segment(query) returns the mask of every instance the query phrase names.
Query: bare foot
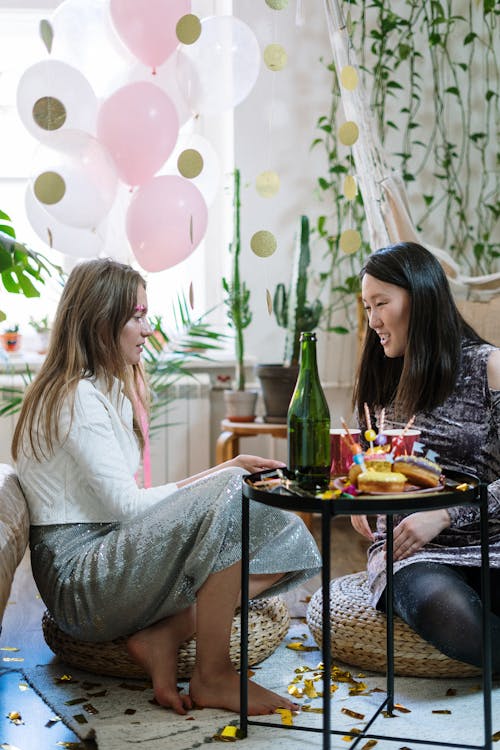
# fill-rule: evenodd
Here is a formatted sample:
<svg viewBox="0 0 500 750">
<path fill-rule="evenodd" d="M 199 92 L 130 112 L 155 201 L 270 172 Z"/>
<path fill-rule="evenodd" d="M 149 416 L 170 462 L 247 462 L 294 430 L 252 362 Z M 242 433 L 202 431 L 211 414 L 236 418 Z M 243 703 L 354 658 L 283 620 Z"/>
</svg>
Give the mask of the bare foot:
<svg viewBox="0 0 500 750">
<path fill-rule="evenodd" d="M 193 706 L 190 696 L 179 692 L 177 686 L 177 658 L 180 645 L 194 634 L 194 607 L 164 619 L 130 636 L 127 641 L 127 649 L 129 654 L 150 676 L 152 680 L 155 698 L 160 705 L 171 708 L 179 714 L 185 715 Z"/>
<path fill-rule="evenodd" d="M 240 676 L 232 667 L 226 671 L 209 675 L 204 680 L 195 668 L 190 684 L 190 695 L 194 704 L 200 707 L 222 708 L 238 713 L 240 709 Z M 299 709 L 299 705 L 249 680 L 248 685 L 248 715 L 273 714 L 277 708 L 283 708 L 295 711 Z"/>
</svg>

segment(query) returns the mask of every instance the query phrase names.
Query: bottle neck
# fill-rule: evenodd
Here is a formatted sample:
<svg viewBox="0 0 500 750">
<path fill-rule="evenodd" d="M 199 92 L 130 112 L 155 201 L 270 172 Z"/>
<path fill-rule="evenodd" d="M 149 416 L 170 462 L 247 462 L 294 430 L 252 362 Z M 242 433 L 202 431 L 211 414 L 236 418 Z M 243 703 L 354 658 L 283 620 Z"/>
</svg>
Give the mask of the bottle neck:
<svg viewBox="0 0 500 750">
<path fill-rule="evenodd" d="M 306 370 L 312 372 L 317 371 L 316 346 L 316 339 L 306 339 L 301 342 L 300 371 Z"/>
</svg>

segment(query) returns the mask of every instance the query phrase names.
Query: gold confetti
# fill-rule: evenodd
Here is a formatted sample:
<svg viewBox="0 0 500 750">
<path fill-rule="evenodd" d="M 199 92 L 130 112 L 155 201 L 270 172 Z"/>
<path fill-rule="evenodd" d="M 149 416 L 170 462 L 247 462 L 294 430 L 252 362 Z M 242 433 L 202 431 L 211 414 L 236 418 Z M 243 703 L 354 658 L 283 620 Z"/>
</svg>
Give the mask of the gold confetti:
<svg viewBox="0 0 500 750">
<path fill-rule="evenodd" d="M 300 699 L 304 697 L 304 694 L 301 688 L 296 685 L 290 684 L 287 689 L 288 694 L 295 698 Z"/>
<path fill-rule="evenodd" d="M 351 146 L 358 140 L 359 134 L 359 129 L 357 124 L 353 121 L 347 121 L 342 124 L 338 130 L 338 137 L 341 143 L 346 146 Z"/>
<path fill-rule="evenodd" d="M 432 710 L 432 713 L 435 714 L 445 715 L 449 715 L 453 712 L 451 710 L 447 709 L 435 709 L 437 710 Z"/>
<path fill-rule="evenodd" d="M 9 712 L 6 716 L 12 724 L 19 725 L 24 724 L 20 712 L 16 711 L 11 711 L 13 712 Z"/>
<path fill-rule="evenodd" d="M 17 647 L 13 647 L 3 646 L 5 647 L 0 647 L 0 650 L 4 651 L 13 652 L 17 652 L 21 650 Z"/>
<path fill-rule="evenodd" d="M 280 188 L 280 179 L 277 173 L 271 170 L 267 170 L 259 174 L 256 179 L 256 190 L 259 195 L 264 198 L 270 198 L 277 194 Z"/>
<path fill-rule="evenodd" d="M 396 704 L 398 703 L 394 704 L 394 709 L 395 709 L 401 713 L 411 713 L 411 710 L 405 707 L 401 704 Z"/>
<path fill-rule="evenodd" d="M 213 740 L 218 741 L 227 742 L 231 742 L 243 739 L 243 736 L 240 729 L 238 727 L 231 725 L 225 725 L 217 734 L 212 737 Z M 195 718 L 193 717 L 187 717 L 190 718 Z"/>
<path fill-rule="evenodd" d="M 308 679 L 304 681 L 304 691 L 307 697 L 311 699 L 321 697 L 322 693 L 318 693 L 314 685 L 314 680 Z"/>
<path fill-rule="evenodd" d="M 340 712 L 352 718 L 358 719 L 359 720 L 363 720 L 365 717 L 365 715 L 347 708 L 343 707 Z"/>
<path fill-rule="evenodd" d="M 377 740 L 371 739 L 370 739 L 362 746 L 361 750 L 369 750 L 375 746 L 377 745 Z"/>
<path fill-rule="evenodd" d="M 290 726 L 294 724 L 293 723 L 292 713 L 289 709 L 277 708 L 274 712 L 281 715 L 281 724 L 286 725 Z"/>
<path fill-rule="evenodd" d="M 345 741 L 349 742 L 353 740 L 355 735 L 361 734 L 360 733 L 360 729 L 353 727 L 350 731 L 350 735 L 346 735 L 341 738 Z"/>
<path fill-rule="evenodd" d="M 91 697 L 104 697 L 107 693 L 108 691 L 105 689 L 102 690 L 97 692 L 88 692 L 88 696 Z"/>
<path fill-rule="evenodd" d="M 277 246 L 277 242 L 274 234 L 266 230 L 260 230 L 253 234 L 250 241 L 250 245 L 253 252 L 259 257 L 265 258 L 271 256 L 276 250 Z"/>
<path fill-rule="evenodd" d="M 88 703 L 83 705 L 83 709 L 88 713 L 94 715 L 98 714 L 100 712 L 90 703 Z"/>
<path fill-rule="evenodd" d="M 33 188 L 36 198 L 42 203 L 46 205 L 52 205 L 61 201 L 64 196 L 66 191 L 66 187 L 64 179 L 57 173 L 50 170 L 39 175 L 35 180 Z"/>
<path fill-rule="evenodd" d="M 24 657 L 2 657 L 2 661 L 5 662 L 24 662 Z"/>
<path fill-rule="evenodd" d="M 60 683 L 69 682 L 73 682 L 73 684 L 77 684 L 78 681 L 74 681 L 72 676 L 67 674 L 64 674 L 59 677 L 54 678 L 54 682 L 57 684 Z"/>
<path fill-rule="evenodd" d="M 86 697 L 81 697 L 77 698 L 71 699 L 65 702 L 65 705 L 71 706 L 72 705 L 76 705 L 85 703 L 87 699 Z"/>
<path fill-rule="evenodd" d="M 195 14 L 186 14 L 179 19 L 176 26 L 176 35 L 180 42 L 184 44 L 193 44 L 199 37 L 202 31 L 200 19 Z"/>
<path fill-rule="evenodd" d="M 286 67 L 287 61 L 287 53 L 283 46 L 273 42 L 265 47 L 263 55 L 265 65 L 272 71 L 279 71 Z"/>
<path fill-rule="evenodd" d="M 45 726 L 49 728 L 53 726 L 59 722 L 62 721 L 61 717 L 57 716 L 54 716 L 46 722 Z"/>
<path fill-rule="evenodd" d="M 324 709 L 320 708 L 312 707 L 308 704 L 306 704 L 301 707 L 302 712 L 306 712 L 322 714 Z"/>
<path fill-rule="evenodd" d="M 492 736 L 492 741 L 496 742 L 500 741 L 500 731 L 496 731 Z"/>
<path fill-rule="evenodd" d="M 18 685 L 18 689 L 22 692 L 29 690 L 29 686 L 27 683 L 21 682 Z"/>
<path fill-rule="evenodd" d="M 353 66 L 347 65 L 341 69 L 340 76 L 341 83 L 344 88 L 348 90 L 354 90 L 358 85 L 358 75 L 356 70 Z"/>
<path fill-rule="evenodd" d="M 59 741 L 55 744 L 57 745 L 66 748 L 69 750 L 84 750 L 84 746 L 79 742 L 65 741 Z"/>
<path fill-rule="evenodd" d="M 88 722 L 86 718 L 83 714 L 75 714 L 77 715 L 73 715 L 73 717 L 77 723 L 82 724 L 87 724 Z"/>
<path fill-rule="evenodd" d="M 296 651 L 303 651 L 308 652 L 317 651 L 320 649 L 316 646 L 306 646 L 302 643 L 298 642 L 292 642 L 288 644 L 287 643 L 286 648 Z"/>
</svg>

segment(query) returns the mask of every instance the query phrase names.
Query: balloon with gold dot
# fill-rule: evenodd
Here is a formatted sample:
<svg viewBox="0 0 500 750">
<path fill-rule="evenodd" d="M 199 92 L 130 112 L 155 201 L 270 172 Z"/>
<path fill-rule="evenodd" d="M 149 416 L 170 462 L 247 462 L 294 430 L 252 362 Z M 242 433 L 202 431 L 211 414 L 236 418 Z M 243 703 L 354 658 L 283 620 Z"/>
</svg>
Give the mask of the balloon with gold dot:
<svg viewBox="0 0 500 750">
<path fill-rule="evenodd" d="M 351 175 L 347 175 L 344 180 L 343 185 L 343 194 L 347 200 L 354 200 L 357 194 L 357 183 L 355 177 Z"/>
<path fill-rule="evenodd" d="M 355 89 L 358 85 L 358 75 L 356 70 L 353 66 L 347 65 L 341 69 L 340 76 L 341 83 L 344 88 L 351 91 Z"/>
<path fill-rule="evenodd" d="M 46 171 L 37 176 L 33 185 L 33 190 L 37 199 L 42 203 L 46 205 L 53 205 L 61 201 L 65 194 L 66 190 L 66 185 L 64 180 L 58 173 L 51 171 Z"/>
<path fill-rule="evenodd" d="M 356 252 L 361 246 L 361 237 L 360 233 L 356 230 L 352 229 L 347 229 L 342 232 L 340 236 L 339 243 L 340 249 L 346 254 L 352 254 Z"/>
<path fill-rule="evenodd" d="M 267 230 L 259 230 L 251 236 L 250 245 L 252 250 L 257 257 L 265 258 L 270 256 L 277 250 L 277 242 L 273 233 Z"/>
<path fill-rule="evenodd" d="M 180 42 L 184 44 L 192 44 L 197 41 L 201 33 L 201 23 L 199 18 L 193 14 L 186 14 L 179 19 L 176 26 L 176 35 Z"/>
<path fill-rule="evenodd" d="M 203 169 L 203 158 L 199 151 L 195 149 L 185 149 L 178 155 L 177 166 L 180 174 L 188 179 L 192 179 L 200 175 Z"/>
<path fill-rule="evenodd" d="M 341 125 L 338 131 L 338 136 L 341 143 L 346 146 L 351 146 L 358 140 L 359 134 L 359 129 L 357 125 L 354 121 L 347 121 Z"/>
<path fill-rule="evenodd" d="M 280 188 L 280 179 L 278 175 L 275 171 L 269 170 L 259 174 L 256 179 L 256 190 L 259 195 L 264 198 L 270 198 L 277 194 Z"/>
<path fill-rule="evenodd" d="M 265 65 L 272 71 L 279 71 L 286 67 L 287 61 L 287 53 L 283 46 L 276 43 L 266 45 L 263 56 Z"/>
</svg>

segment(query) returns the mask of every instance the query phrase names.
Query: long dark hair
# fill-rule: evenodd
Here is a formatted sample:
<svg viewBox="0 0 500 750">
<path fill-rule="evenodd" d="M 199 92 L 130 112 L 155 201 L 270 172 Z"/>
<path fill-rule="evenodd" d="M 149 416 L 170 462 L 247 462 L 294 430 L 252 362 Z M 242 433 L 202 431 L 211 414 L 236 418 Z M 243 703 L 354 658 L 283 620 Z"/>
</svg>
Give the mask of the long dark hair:
<svg viewBox="0 0 500 750">
<path fill-rule="evenodd" d="M 394 406 L 400 416 L 408 418 L 416 412 L 430 410 L 443 403 L 452 391 L 456 382 L 461 356 L 461 343 L 463 336 L 482 343 L 481 337 L 468 325 L 459 312 L 453 299 L 447 278 L 440 264 L 433 254 L 419 244 L 408 242 L 402 242 L 381 249 L 370 255 L 360 274 L 362 279 L 366 273 L 381 281 L 401 287 L 408 291 L 411 303 L 407 345 L 404 357 L 386 358 L 378 336 L 371 328 L 367 328 L 353 394 L 353 404 L 359 415 L 363 415 L 363 404 L 368 403 L 372 407 Z"/>
</svg>

